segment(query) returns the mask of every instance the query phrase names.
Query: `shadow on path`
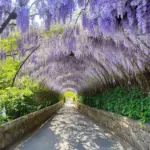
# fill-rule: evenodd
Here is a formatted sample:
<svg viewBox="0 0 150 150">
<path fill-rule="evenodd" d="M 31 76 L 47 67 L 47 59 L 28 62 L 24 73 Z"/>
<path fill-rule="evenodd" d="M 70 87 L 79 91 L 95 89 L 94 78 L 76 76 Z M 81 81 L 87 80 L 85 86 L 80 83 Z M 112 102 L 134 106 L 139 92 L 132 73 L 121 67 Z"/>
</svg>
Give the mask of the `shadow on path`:
<svg viewBox="0 0 150 150">
<path fill-rule="evenodd" d="M 13 148 L 13 150 L 134 150 L 131 146 L 108 133 L 102 128 L 95 124 L 85 116 L 79 113 L 72 103 L 68 101 L 67 101 L 64 106 L 60 109 L 51 121 L 49 121 L 41 128 L 31 137 L 27 140 L 20 144 L 17 148 Z"/>
</svg>

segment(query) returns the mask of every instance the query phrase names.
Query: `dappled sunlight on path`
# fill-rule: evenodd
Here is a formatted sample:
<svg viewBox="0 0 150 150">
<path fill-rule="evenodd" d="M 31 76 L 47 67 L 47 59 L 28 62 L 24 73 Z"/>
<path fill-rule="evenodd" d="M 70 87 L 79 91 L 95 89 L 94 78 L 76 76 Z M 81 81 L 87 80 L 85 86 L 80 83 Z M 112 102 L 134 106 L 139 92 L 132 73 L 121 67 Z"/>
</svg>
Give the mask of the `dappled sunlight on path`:
<svg viewBox="0 0 150 150">
<path fill-rule="evenodd" d="M 64 105 L 57 113 L 51 121 L 49 121 L 41 128 L 30 138 L 27 140 L 22 144 L 20 144 L 20 147 L 13 149 L 16 150 L 134 150 L 128 144 L 122 141 L 108 133 L 105 130 L 94 123 L 85 116 L 79 113 L 72 103 L 68 100 Z"/>
</svg>

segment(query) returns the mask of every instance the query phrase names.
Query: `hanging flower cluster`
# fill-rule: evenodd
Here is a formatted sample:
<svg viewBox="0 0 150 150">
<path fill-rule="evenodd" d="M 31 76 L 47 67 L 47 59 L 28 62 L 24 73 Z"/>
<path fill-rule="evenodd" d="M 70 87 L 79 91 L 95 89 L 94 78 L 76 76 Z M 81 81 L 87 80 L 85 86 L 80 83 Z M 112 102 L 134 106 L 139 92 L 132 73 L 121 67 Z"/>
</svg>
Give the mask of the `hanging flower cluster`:
<svg viewBox="0 0 150 150">
<path fill-rule="evenodd" d="M 17 0 L 16 10 L 17 14 L 17 24 L 22 33 L 27 33 L 22 36 L 21 41 L 17 40 L 18 44 L 19 58 L 26 56 L 29 52 L 27 47 L 31 46 L 30 53 L 36 45 L 41 44 L 39 50 L 32 54 L 24 66 L 20 75 L 21 76 L 28 74 L 31 78 L 35 78 L 40 81 L 43 80 L 51 88 L 60 92 L 64 92 L 70 89 L 73 91 L 80 92 L 81 90 L 94 85 L 102 90 L 106 85 L 110 84 L 114 85 L 122 83 L 122 79 L 128 83 L 131 83 L 133 78 L 136 78 L 136 83 L 141 84 L 138 74 L 143 74 L 147 69 L 149 72 L 150 36 L 150 2 L 147 0 L 38 0 L 34 3 L 36 12 L 45 23 L 46 30 L 50 30 L 53 24 L 60 23 L 66 24 L 63 34 L 56 34 L 48 38 L 40 37 L 40 33 L 31 32 L 28 30 L 31 23 L 29 22 L 31 7 L 30 1 Z M 8 1 L 0 0 L 0 13 L 9 8 Z M 4 52 L 0 51 L 0 58 L 5 60 L 6 56 Z M 79 9 L 81 10 L 74 19 L 74 12 Z M 66 25 L 75 20 L 75 22 L 72 27 Z M 142 76 L 143 83 L 145 83 L 146 78 Z M 2 18 L 0 14 L 0 20 Z M 6 6 L 2 8 L 5 4 Z"/>
<path fill-rule="evenodd" d="M 42 39 L 42 44 L 39 49 L 39 50 L 34 53 L 26 63 L 23 68 L 20 76 L 27 74 L 32 78 L 42 81 L 48 86 L 54 90 L 61 92 L 69 89 L 73 91 L 79 92 L 91 86 L 95 86 L 99 85 L 101 90 L 108 84 L 116 85 L 120 80 L 124 80 L 130 83 L 134 77 L 144 72 L 145 68 L 149 69 L 149 57 L 147 54 L 148 49 L 144 51 L 140 49 L 135 49 L 132 44 L 131 47 L 127 47 L 123 44 L 119 42 L 117 44 L 113 39 L 105 38 L 102 34 L 99 38 L 89 37 L 88 33 L 82 29 L 76 27 L 79 31 L 80 34 L 76 34 L 76 30 L 75 29 L 71 36 L 69 35 L 73 28 L 66 27 L 64 34 Z M 120 37 L 123 34 L 118 34 L 118 40 Z M 35 35 L 30 33 L 31 37 Z M 136 80 L 141 85 L 140 81 Z M 71 55 L 72 52 L 75 55 Z"/>
</svg>

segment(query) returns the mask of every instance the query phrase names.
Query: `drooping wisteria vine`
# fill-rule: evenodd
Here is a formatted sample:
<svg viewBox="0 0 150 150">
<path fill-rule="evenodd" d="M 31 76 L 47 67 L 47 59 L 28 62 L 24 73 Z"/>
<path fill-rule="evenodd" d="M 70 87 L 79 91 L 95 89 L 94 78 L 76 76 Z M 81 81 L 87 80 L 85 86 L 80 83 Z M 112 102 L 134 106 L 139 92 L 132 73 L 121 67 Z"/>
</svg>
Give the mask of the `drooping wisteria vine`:
<svg viewBox="0 0 150 150">
<path fill-rule="evenodd" d="M 8 17 L 10 13 L 14 12 L 17 14 L 16 25 L 21 34 L 21 38 L 18 39 L 17 44 L 18 46 L 17 51 L 17 55 L 19 55 L 19 59 L 27 57 L 36 45 L 40 44 L 39 50 L 32 54 L 23 66 L 19 76 L 28 75 L 32 78 L 35 78 L 40 81 L 43 80 L 48 87 L 60 92 L 64 92 L 69 89 L 75 92 L 79 92 L 86 88 L 91 87 L 102 91 L 106 85 L 129 84 L 136 83 L 142 86 L 143 84 L 148 86 L 147 80 L 147 76 L 144 75 L 145 72 L 149 72 L 150 36 L 150 0 L 37 0 L 33 1 L 27 0 L 17 0 L 12 6 L 11 0 L 0 0 L 0 24 L 3 24 Z M 42 24 L 35 32 L 31 31 L 31 26 L 33 26 L 31 19 L 33 19 L 37 14 L 41 19 Z M 60 24 L 63 28 L 63 32 L 54 33 L 54 35 L 49 35 L 49 31 L 51 31 L 54 24 Z M 7 56 L 6 52 L 0 50 L 0 57 L 3 61 Z M 41 33 L 46 30 L 48 32 L 46 36 Z"/>
</svg>

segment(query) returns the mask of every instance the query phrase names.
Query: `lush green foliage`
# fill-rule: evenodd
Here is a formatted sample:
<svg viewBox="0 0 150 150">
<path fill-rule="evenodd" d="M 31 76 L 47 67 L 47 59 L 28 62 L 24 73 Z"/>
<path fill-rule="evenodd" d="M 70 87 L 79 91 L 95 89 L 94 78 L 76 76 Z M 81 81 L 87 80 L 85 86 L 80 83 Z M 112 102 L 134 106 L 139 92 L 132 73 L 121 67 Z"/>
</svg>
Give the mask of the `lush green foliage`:
<svg viewBox="0 0 150 150">
<path fill-rule="evenodd" d="M 2 124 L 10 120 L 15 119 L 19 117 L 38 110 L 58 102 L 60 98 L 60 96 L 58 93 L 51 91 L 43 85 L 31 80 L 27 77 L 23 77 L 16 80 L 16 82 L 15 87 L 11 87 L 11 84 L 14 76 L 19 66 L 19 62 L 12 59 L 13 58 L 9 58 L 4 61 L 0 61 L 0 124 Z M 5 107 L 7 116 L 6 117 L 2 116 L 2 109 Z"/>
<path fill-rule="evenodd" d="M 9 88 L 4 89 L 6 90 L 1 90 L 0 93 L 1 97 L 0 95 L 1 100 L 0 102 L 2 106 L 5 106 L 7 115 L 9 116 L 9 119 L 14 119 L 27 114 L 43 108 L 50 105 L 55 103 L 58 102 L 59 98 L 60 97 L 54 97 L 56 98 L 52 100 L 48 100 L 52 98 L 51 94 L 49 94 L 49 91 L 45 89 L 45 91 L 36 85 L 34 88 L 34 84 L 31 88 L 25 87 L 21 89 L 17 87 Z M 43 99 L 41 100 L 39 96 L 39 94 L 45 93 L 46 91 L 49 95 L 49 99 L 45 98 L 45 100 L 42 96 Z"/>
<path fill-rule="evenodd" d="M 146 96 L 144 96 L 144 95 L 140 89 L 133 87 L 127 88 L 121 87 L 117 87 L 114 89 L 110 89 L 103 93 L 95 96 L 80 96 L 79 98 L 79 102 L 96 108 L 101 109 L 119 114 L 134 119 L 140 120 L 143 122 L 149 122 L 150 120 L 150 95 Z"/>
<path fill-rule="evenodd" d="M 41 35 L 48 37 L 50 37 L 54 35 L 58 35 L 57 36 L 64 33 L 64 27 L 63 26 L 59 24 L 56 24 L 52 26 L 50 30 L 51 31 L 46 32 L 43 34 Z"/>
<path fill-rule="evenodd" d="M 5 89 L 7 87 L 11 86 L 12 80 L 15 74 L 17 69 L 19 66 L 19 62 L 12 59 L 13 58 L 9 58 L 4 61 L 0 61 L 0 89 Z"/>
<path fill-rule="evenodd" d="M 8 38 L 4 39 L 0 39 L 0 49 L 4 51 L 9 52 L 16 51 L 17 47 L 17 43 L 16 45 L 17 40 L 20 36 L 19 33 L 14 33 L 13 35 L 9 35 Z"/>
</svg>

